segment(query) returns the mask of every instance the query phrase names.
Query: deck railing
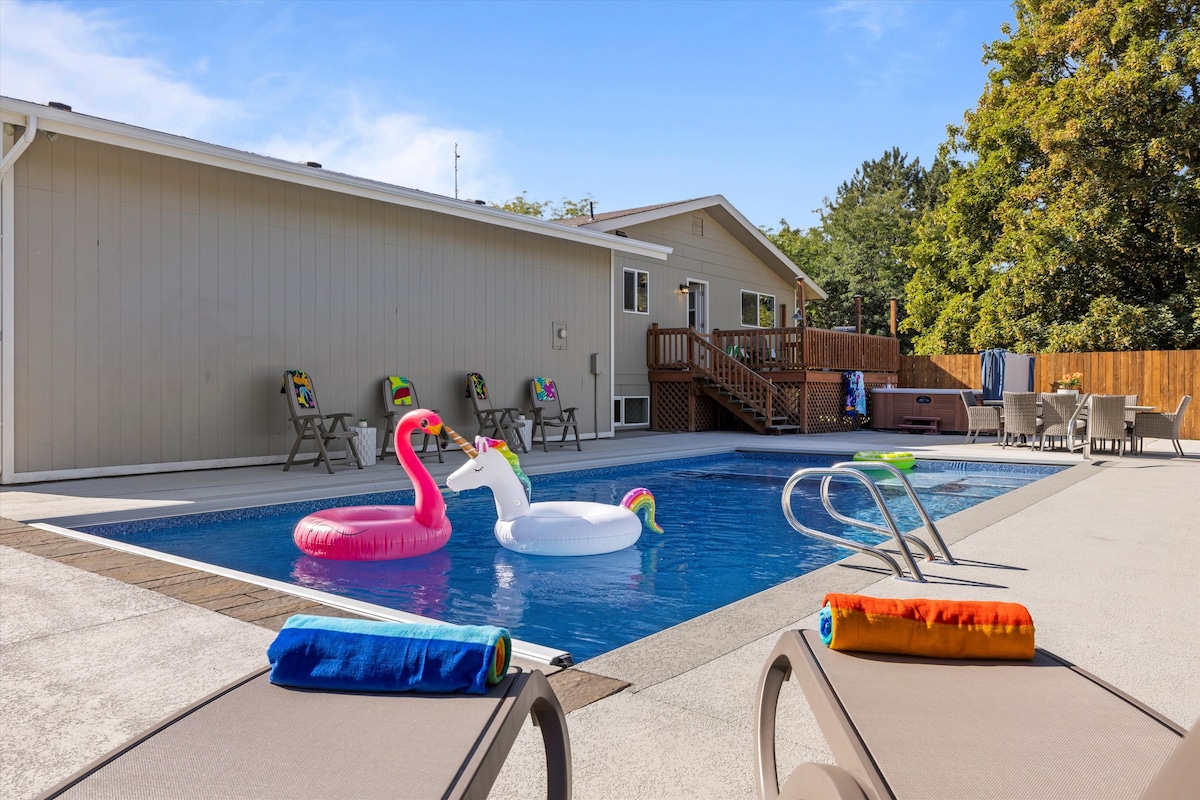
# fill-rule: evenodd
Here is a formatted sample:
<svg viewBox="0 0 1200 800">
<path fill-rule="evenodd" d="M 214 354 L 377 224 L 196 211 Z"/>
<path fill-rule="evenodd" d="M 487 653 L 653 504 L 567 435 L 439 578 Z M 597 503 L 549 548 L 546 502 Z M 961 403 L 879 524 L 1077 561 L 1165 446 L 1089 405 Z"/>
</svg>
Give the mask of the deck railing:
<svg viewBox="0 0 1200 800">
<path fill-rule="evenodd" d="M 899 340 L 887 337 L 811 328 L 776 328 L 768 329 L 718 330 L 711 334 L 711 343 L 718 351 L 727 354 L 756 371 L 789 371 L 810 369 L 855 370 L 878 372 L 897 372 L 900 367 Z M 687 369 L 692 359 L 685 328 L 653 328 L 649 331 L 647 364 L 652 369 Z"/>
<path fill-rule="evenodd" d="M 652 370 L 688 370 L 703 376 L 713 382 L 764 418 L 768 427 L 772 422 L 778 388 L 768 380 L 704 336 L 689 328 L 660 329 L 654 326 L 647 333 L 647 365 Z"/>
</svg>

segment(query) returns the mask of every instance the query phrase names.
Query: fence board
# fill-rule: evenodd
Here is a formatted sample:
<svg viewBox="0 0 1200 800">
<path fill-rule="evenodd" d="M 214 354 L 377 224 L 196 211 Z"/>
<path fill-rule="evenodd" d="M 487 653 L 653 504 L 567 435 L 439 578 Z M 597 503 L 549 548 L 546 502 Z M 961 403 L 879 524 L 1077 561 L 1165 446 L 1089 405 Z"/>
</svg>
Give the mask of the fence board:
<svg viewBox="0 0 1200 800">
<path fill-rule="evenodd" d="M 1173 412 L 1184 395 L 1192 395 L 1193 401 L 1186 412 L 1181 431 L 1181 438 L 1200 439 L 1200 371 L 1200 350 L 1037 354 L 1034 363 L 1034 391 L 1051 391 L 1054 382 L 1066 373 L 1083 372 L 1083 391 L 1097 394 L 1138 395 L 1140 404 L 1154 406 L 1160 411 Z M 899 386 L 909 388 L 979 388 L 981 383 L 979 354 L 931 356 L 901 356 Z"/>
</svg>

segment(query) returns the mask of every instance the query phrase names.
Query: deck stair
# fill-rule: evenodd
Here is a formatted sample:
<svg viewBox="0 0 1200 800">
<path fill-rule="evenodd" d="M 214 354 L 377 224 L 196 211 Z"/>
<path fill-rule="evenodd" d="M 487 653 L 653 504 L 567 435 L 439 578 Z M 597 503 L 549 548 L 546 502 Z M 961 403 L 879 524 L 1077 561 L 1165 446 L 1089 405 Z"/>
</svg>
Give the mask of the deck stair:
<svg viewBox="0 0 1200 800">
<path fill-rule="evenodd" d="M 717 347 L 708 339 L 689 330 L 687 353 L 687 368 L 702 378 L 698 384 L 701 391 L 712 398 L 750 428 L 763 434 L 800 433 L 801 425 L 789 424 L 787 410 L 779 395 L 778 387 L 745 364 Z"/>
</svg>

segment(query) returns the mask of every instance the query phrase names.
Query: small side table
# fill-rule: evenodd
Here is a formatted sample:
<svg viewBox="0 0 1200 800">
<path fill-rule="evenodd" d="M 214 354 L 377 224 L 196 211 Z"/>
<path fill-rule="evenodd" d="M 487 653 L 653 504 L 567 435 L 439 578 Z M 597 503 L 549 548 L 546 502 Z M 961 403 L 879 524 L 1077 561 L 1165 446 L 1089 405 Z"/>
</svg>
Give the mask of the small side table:
<svg viewBox="0 0 1200 800">
<path fill-rule="evenodd" d="M 520 417 L 515 420 L 518 432 L 525 450 L 528 454 L 532 448 L 532 442 L 533 420 L 526 417 Z"/>
<path fill-rule="evenodd" d="M 370 426 L 365 427 L 354 427 L 351 429 L 357 433 L 357 439 L 356 444 L 361 462 L 363 467 L 375 465 L 377 460 L 376 443 L 376 437 L 377 433 L 376 428 Z"/>
</svg>

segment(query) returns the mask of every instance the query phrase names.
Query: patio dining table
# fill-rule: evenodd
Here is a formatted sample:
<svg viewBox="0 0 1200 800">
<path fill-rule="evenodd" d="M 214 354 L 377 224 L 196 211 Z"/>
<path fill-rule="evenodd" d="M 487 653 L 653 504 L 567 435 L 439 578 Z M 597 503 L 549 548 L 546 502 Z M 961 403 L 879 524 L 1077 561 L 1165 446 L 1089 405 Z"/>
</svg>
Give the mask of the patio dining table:
<svg viewBox="0 0 1200 800">
<path fill-rule="evenodd" d="M 1125 410 L 1135 412 L 1151 412 L 1156 410 L 1156 406 L 1144 405 L 1130 405 L 1126 404 Z M 1004 400 L 984 400 L 982 405 L 986 406 L 1003 408 Z M 1085 406 L 1080 413 L 1081 418 L 1087 418 L 1087 407 Z M 1040 410 L 1041 402 L 1039 397 L 1037 404 Z M 1129 432 L 1132 440 L 1132 431 Z M 1131 449 L 1132 453 L 1137 450 Z M 1131 441 L 1131 447 L 1132 449 L 1133 445 Z M 1024 441 L 1024 436 L 1021 440 Z"/>
</svg>

